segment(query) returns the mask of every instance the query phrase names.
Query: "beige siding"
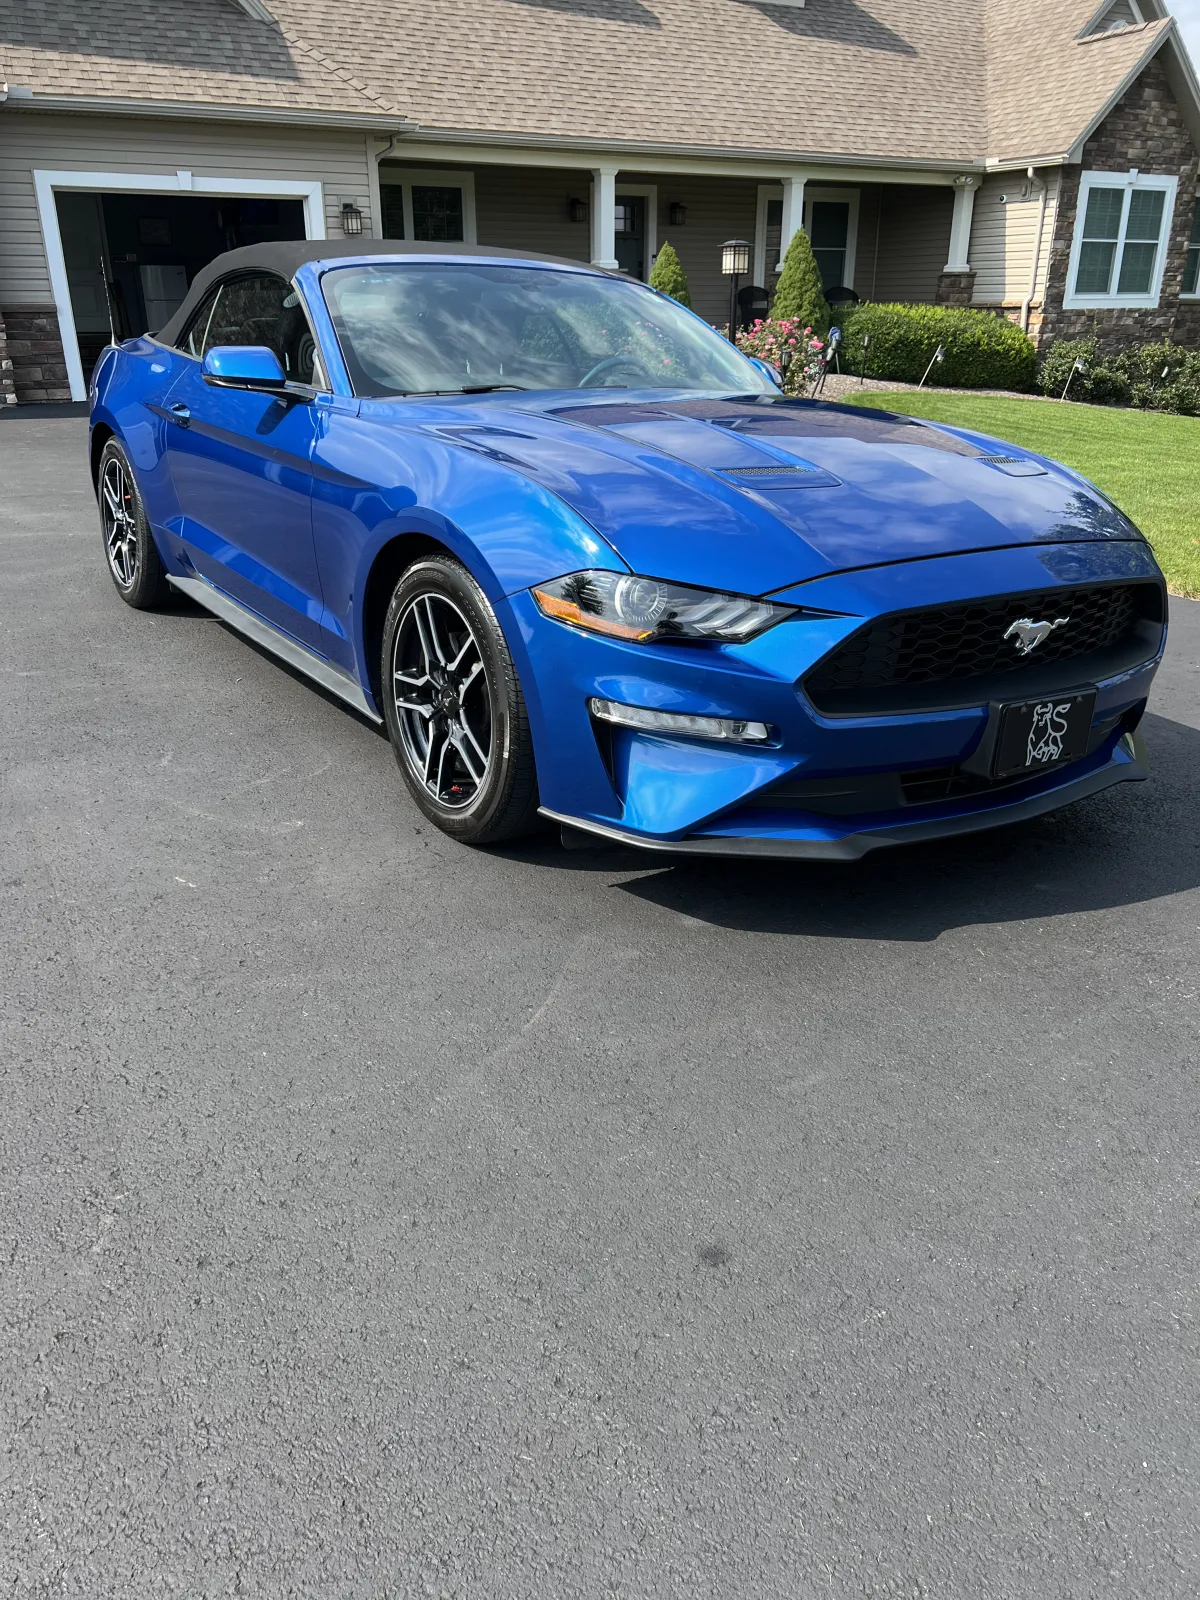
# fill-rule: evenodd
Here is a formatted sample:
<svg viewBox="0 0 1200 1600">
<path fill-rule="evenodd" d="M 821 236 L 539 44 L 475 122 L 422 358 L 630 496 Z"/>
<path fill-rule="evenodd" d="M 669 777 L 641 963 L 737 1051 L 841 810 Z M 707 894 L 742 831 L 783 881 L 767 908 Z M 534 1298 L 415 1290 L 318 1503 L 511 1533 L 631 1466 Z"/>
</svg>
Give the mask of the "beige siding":
<svg viewBox="0 0 1200 1600">
<path fill-rule="evenodd" d="M 1029 293 L 1040 206 L 1040 190 L 1036 188 L 1023 199 L 1022 190 L 1030 187 L 1023 173 L 1010 172 L 986 178 L 975 198 L 969 260 L 976 273 L 974 300 L 977 304 L 1018 307 Z M 1039 304 L 1043 295 L 1053 233 L 1058 182 L 1057 170 L 1038 175 L 1047 181 L 1048 193 L 1034 301 Z"/>
<path fill-rule="evenodd" d="M 689 281 L 693 309 L 709 323 L 726 326 L 729 315 L 729 280 L 720 273 L 721 245 L 729 238 L 741 238 L 754 244 L 757 208 L 757 185 L 753 180 L 651 175 L 645 181 L 657 182 L 659 203 L 658 244 L 668 239 L 676 250 Z M 686 222 L 679 228 L 671 228 L 668 222 L 668 207 L 674 201 L 687 206 Z"/>
<path fill-rule="evenodd" d="M 758 186 L 753 180 L 677 176 L 633 171 L 620 173 L 616 184 L 657 187 L 657 245 L 670 240 L 690 281 L 694 309 L 709 322 L 724 324 L 728 317 L 728 281 L 720 273 L 721 244 L 731 236 L 754 240 Z M 590 199 L 591 174 L 587 171 L 478 166 L 474 170 L 478 243 L 558 255 L 582 261 L 590 259 L 590 224 L 569 222 L 568 207 L 571 198 Z M 678 202 L 686 207 L 686 223 L 673 229 L 668 222 L 670 204 Z"/>
<path fill-rule="evenodd" d="M 567 211 L 571 198 L 588 201 L 591 179 L 588 171 L 486 166 L 475 169 L 476 221 L 478 242 L 483 245 L 524 250 L 587 262 L 590 258 L 590 224 L 571 222 Z"/>
<path fill-rule="evenodd" d="M 872 299 L 877 274 L 879 250 L 881 239 L 881 185 L 863 185 L 860 191 L 860 202 L 855 267 L 855 280 L 852 286 L 862 300 Z"/>
<path fill-rule="evenodd" d="M 898 185 L 881 188 L 877 260 L 872 263 L 870 298 L 882 302 L 935 302 L 939 278 L 948 258 L 953 202 L 950 188 Z"/>
<path fill-rule="evenodd" d="M 322 183 L 328 233 L 340 236 L 340 201 L 353 198 L 364 214 L 364 233 L 373 232 L 366 134 L 355 132 L 277 128 L 203 121 L 188 122 L 15 112 L 7 108 L 0 112 L 0 304 L 49 304 L 51 293 L 32 177 L 33 169 L 104 171 L 173 175 L 180 168 L 208 178 L 285 179 Z"/>
</svg>

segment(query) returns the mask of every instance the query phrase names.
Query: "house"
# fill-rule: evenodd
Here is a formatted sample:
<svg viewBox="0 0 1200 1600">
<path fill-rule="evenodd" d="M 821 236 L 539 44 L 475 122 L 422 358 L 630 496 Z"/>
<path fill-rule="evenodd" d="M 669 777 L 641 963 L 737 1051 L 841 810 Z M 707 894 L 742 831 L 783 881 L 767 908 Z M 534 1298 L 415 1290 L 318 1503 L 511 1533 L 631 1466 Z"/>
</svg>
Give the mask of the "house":
<svg viewBox="0 0 1200 1600">
<path fill-rule="evenodd" d="M 1163 0 L 498 0 L 119 0 L 102 7 L 79 0 L 0 0 L 0 304 L 12 373 L 0 375 L 19 399 L 78 398 L 111 325 L 126 334 L 161 325 L 198 269 L 225 247 L 262 238 L 334 234 L 473 241 L 595 261 L 645 278 L 665 237 L 679 250 L 699 313 L 718 323 L 728 314 L 719 245 L 732 236 L 752 241 L 753 282 L 770 288 L 794 230 L 808 229 L 825 281 L 869 298 L 975 305 L 1017 319 L 1044 338 L 1094 331 L 1109 343 L 1162 336 L 1200 343 L 1200 235 L 1196 207 L 1200 90 Z"/>
</svg>

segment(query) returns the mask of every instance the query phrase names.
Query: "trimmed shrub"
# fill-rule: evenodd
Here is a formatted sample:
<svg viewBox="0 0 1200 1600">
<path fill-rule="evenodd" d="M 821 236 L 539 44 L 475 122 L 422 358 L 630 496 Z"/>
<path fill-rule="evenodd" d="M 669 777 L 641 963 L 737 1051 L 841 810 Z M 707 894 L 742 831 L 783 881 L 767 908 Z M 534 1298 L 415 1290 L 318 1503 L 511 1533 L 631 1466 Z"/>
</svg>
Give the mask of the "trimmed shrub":
<svg viewBox="0 0 1200 1600">
<path fill-rule="evenodd" d="M 692 306 L 689 283 L 674 247 L 665 240 L 656 257 L 649 279 L 649 286 L 669 296 L 688 308 Z"/>
<path fill-rule="evenodd" d="M 859 371 L 864 357 L 862 339 L 869 335 L 865 370 L 868 377 L 919 384 L 939 345 L 945 350 L 944 361 L 934 364 L 926 382 L 931 386 L 1028 390 L 1033 386 L 1036 368 L 1036 350 L 1031 340 L 1017 325 L 994 313 L 934 305 L 865 303 L 848 310 L 843 322 L 842 366 L 845 371 Z"/>
<path fill-rule="evenodd" d="M 1067 398 L 1086 403 L 1135 407 L 1187 415 L 1200 415 L 1200 353 L 1165 340 L 1101 355 L 1094 339 L 1055 341 L 1042 356 L 1037 385 L 1045 395 L 1061 396 L 1076 360 L 1082 361 L 1083 367 L 1072 379 Z"/>
<path fill-rule="evenodd" d="M 1200 353 L 1165 340 L 1122 351 L 1115 359 L 1116 370 L 1128 381 L 1131 404 L 1136 407 L 1188 415 L 1200 415 Z"/>
<path fill-rule="evenodd" d="M 1070 379 L 1068 398 L 1080 402 L 1098 404 L 1127 405 L 1131 397 L 1130 385 L 1126 377 L 1116 368 L 1098 361 L 1095 340 L 1057 340 L 1044 353 L 1039 367 L 1037 383 L 1041 393 L 1057 398 L 1061 397 Z M 1076 361 L 1083 361 L 1083 367 L 1072 375 Z"/>
<path fill-rule="evenodd" d="M 831 313 L 824 296 L 821 278 L 807 234 L 799 228 L 789 245 L 770 309 L 770 320 L 787 320 L 797 322 L 823 335 L 829 327 Z"/>
</svg>

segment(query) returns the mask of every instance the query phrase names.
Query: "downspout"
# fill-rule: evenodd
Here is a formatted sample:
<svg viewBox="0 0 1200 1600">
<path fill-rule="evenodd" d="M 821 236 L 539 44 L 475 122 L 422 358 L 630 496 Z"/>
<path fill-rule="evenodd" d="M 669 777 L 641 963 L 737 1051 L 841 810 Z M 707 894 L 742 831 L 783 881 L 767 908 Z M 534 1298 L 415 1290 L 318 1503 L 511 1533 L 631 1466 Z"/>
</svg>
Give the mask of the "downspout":
<svg viewBox="0 0 1200 1600">
<path fill-rule="evenodd" d="M 367 150 L 369 162 L 369 177 L 371 189 L 371 201 L 377 238 L 382 240 L 385 236 L 382 212 L 382 204 L 380 170 L 381 163 L 393 153 L 399 134 L 393 131 L 386 147 L 378 151 L 373 151 L 371 147 L 374 141 L 374 135 L 367 135 Z"/>
<path fill-rule="evenodd" d="M 1040 263 L 1041 250 L 1048 199 L 1048 185 L 1036 175 L 1035 169 L 1031 166 L 1027 170 L 1027 175 L 1031 183 L 1039 184 L 1041 188 L 1039 211 L 1028 294 L 1021 306 L 1020 325 L 1023 331 L 1028 333 L 1032 301 L 1036 294 Z"/>
</svg>

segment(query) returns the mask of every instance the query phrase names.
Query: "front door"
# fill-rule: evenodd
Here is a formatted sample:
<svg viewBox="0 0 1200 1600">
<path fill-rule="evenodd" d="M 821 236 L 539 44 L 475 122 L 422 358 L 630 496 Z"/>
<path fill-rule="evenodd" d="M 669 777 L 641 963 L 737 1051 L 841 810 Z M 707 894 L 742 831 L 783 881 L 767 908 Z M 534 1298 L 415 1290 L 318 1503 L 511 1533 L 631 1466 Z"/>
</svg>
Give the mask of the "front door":
<svg viewBox="0 0 1200 1600">
<path fill-rule="evenodd" d="M 307 647 L 320 649 L 322 601 L 313 538 L 311 455 L 319 424 L 315 405 L 264 394 L 210 386 L 204 381 L 198 357 L 216 345 L 263 345 L 276 350 L 290 378 L 312 383 L 315 353 L 297 295 L 283 279 L 262 274 L 225 280 L 198 336 L 190 330 L 183 342 L 194 358 L 183 360 L 181 374 L 166 396 L 167 453 L 180 519 L 178 532 L 190 560 L 201 575 Z"/>
<path fill-rule="evenodd" d="M 620 269 L 633 277 L 644 281 L 646 277 L 646 202 L 644 197 L 618 194 L 615 207 L 615 253 Z"/>
</svg>

